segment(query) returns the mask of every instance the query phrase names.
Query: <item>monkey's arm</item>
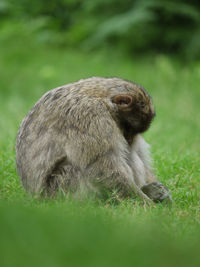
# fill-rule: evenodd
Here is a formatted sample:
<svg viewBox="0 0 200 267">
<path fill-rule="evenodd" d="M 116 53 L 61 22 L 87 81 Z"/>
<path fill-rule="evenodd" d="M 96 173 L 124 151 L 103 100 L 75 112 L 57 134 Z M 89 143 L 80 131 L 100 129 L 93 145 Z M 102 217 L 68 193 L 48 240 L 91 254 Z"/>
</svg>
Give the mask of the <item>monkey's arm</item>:
<svg viewBox="0 0 200 267">
<path fill-rule="evenodd" d="M 145 141 L 139 134 L 137 137 L 136 135 L 134 142 L 132 146 L 132 151 L 133 169 L 135 173 L 136 181 L 136 182 L 144 193 L 150 197 L 150 198 L 156 202 L 161 202 L 165 200 L 171 201 L 171 196 L 170 192 L 163 184 L 159 182 L 155 176 L 152 171 L 151 160 L 149 150 L 149 146 Z"/>
<path fill-rule="evenodd" d="M 116 146 L 103 155 L 98 157 L 95 162 L 93 162 L 86 170 L 86 176 L 93 178 L 91 182 L 98 186 L 96 188 L 102 188 L 108 191 L 116 190 L 117 194 L 122 198 L 127 197 L 135 197 L 135 195 L 138 195 L 149 202 L 150 200 L 146 194 L 144 194 L 137 184 L 136 185 L 134 174 L 131 168 L 127 162 L 126 155 L 126 151 L 122 151 L 119 147 Z M 119 141 L 118 145 L 121 143 Z"/>
<path fill-rule="evenodd" d="M 137 135 L 134 139 L 132 146 L 132 160 L 134 164 L 134 168 L 136 169 L 137 174 L 139 182 L 139 183 L 142 187 L 143 185 L 151 182 L 159 182 L 153 173 L 152 169 L 152 160 L 150 155 L 149 146 L 145 141 L 141 135 Z"/>
</svg>

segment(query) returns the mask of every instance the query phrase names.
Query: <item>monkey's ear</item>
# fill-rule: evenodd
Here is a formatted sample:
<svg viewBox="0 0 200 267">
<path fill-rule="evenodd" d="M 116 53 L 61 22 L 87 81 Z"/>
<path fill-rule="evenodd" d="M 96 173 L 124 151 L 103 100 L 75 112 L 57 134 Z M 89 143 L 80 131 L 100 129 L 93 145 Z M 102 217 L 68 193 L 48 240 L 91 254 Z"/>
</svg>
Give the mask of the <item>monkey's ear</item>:
<svg viewBox="0 0 200 267">
<path fill-rule="evenodd" d="M 133 100 L 133 98 L 129 95 L 117 95 L 111 98 L 111 100 L 112 102 L 122 107 L 128 107 L 132 104 Z"/>
</svg>

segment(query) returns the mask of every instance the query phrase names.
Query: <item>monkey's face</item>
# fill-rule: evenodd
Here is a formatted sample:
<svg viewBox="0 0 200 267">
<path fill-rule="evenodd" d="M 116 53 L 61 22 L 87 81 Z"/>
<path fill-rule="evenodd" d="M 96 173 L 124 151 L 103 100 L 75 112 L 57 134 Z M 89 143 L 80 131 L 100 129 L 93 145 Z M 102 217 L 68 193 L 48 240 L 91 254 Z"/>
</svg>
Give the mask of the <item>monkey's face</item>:
<svg viewBox="0 0 200 267">
<path fill-rule="evenodd" d="M 118 108 L 118 116 L 120 121 L 120 125 L 126 133 L 124 134 L 128 133 L 132 135 L 146 131 L 149 127 L 155 115 L 154 107 L 153 106 L 151 97 L 142 89 L 137 91 L 132 94 L 123 94 L 117 95 L 113 97 L 111 99 L 113 103 L 117 104 Z"/>
</svg>

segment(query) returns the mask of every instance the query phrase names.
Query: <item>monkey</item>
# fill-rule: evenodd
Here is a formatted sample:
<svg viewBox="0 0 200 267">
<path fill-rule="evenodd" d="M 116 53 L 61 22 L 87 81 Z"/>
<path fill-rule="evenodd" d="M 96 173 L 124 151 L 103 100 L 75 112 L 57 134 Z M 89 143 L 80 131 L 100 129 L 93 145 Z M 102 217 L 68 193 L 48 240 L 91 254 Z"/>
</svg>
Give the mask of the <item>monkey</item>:
<svg viewBox="0 0 200 267">
<path fill-rule="evenodd" d="M 19 129 L 16 140 L 16 167 L 25 191 L 34 194 L 53 196 L 61 189 L 66 193 L 70 192 L 77 194 L 94 192 L 98 196 L 106 192 L 116 192 L 120 198 L 133 198 L 137 195 L 148 202 L 154 202 L 171 201 L 171 194 L 168 188 L 158 181 L 153 172 L 149 147 L 142 135 L 150 126 L 152 121 L 155 116 L 155 112 L 151 97 L 143 87 L 133 82 L 118 78 L 91 77 L 53 89 L 44 94 L 36 103 L 24 119 Z"/>
</svg>

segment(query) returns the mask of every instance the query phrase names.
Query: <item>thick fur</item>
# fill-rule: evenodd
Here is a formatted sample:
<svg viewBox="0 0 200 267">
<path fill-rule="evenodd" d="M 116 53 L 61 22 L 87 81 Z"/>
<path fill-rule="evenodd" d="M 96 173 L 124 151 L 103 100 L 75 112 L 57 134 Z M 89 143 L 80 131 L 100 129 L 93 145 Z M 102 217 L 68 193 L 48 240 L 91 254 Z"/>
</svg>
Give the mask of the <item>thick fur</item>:
<svg viewBox="0 0 200 267">
<path fill-rule="evenodd" d="M 144 186 L 157 181 L 152 173 L 150 165 L 149 147 L 140 134 L 148 129 L 155 114 L 151 98 L 142 87 L 134 83 L 117 78 L 110 78 L 92 77 L 51 90 L 41 97 L 22 122 L 18 133 L 16 145 L 16 157 L 17 169 L 24 187 L 30 193 L 44 193 L 52 195 L 60 188 L 67 192 L 81 192 L 82 188 L 86 190 L 99 192 L 105 189 L 109 191 L 117 190 L 122 197 L 133 196 L 135 193 L 146 199 L 150 198 L 140 189 Z"/>
</svg>

